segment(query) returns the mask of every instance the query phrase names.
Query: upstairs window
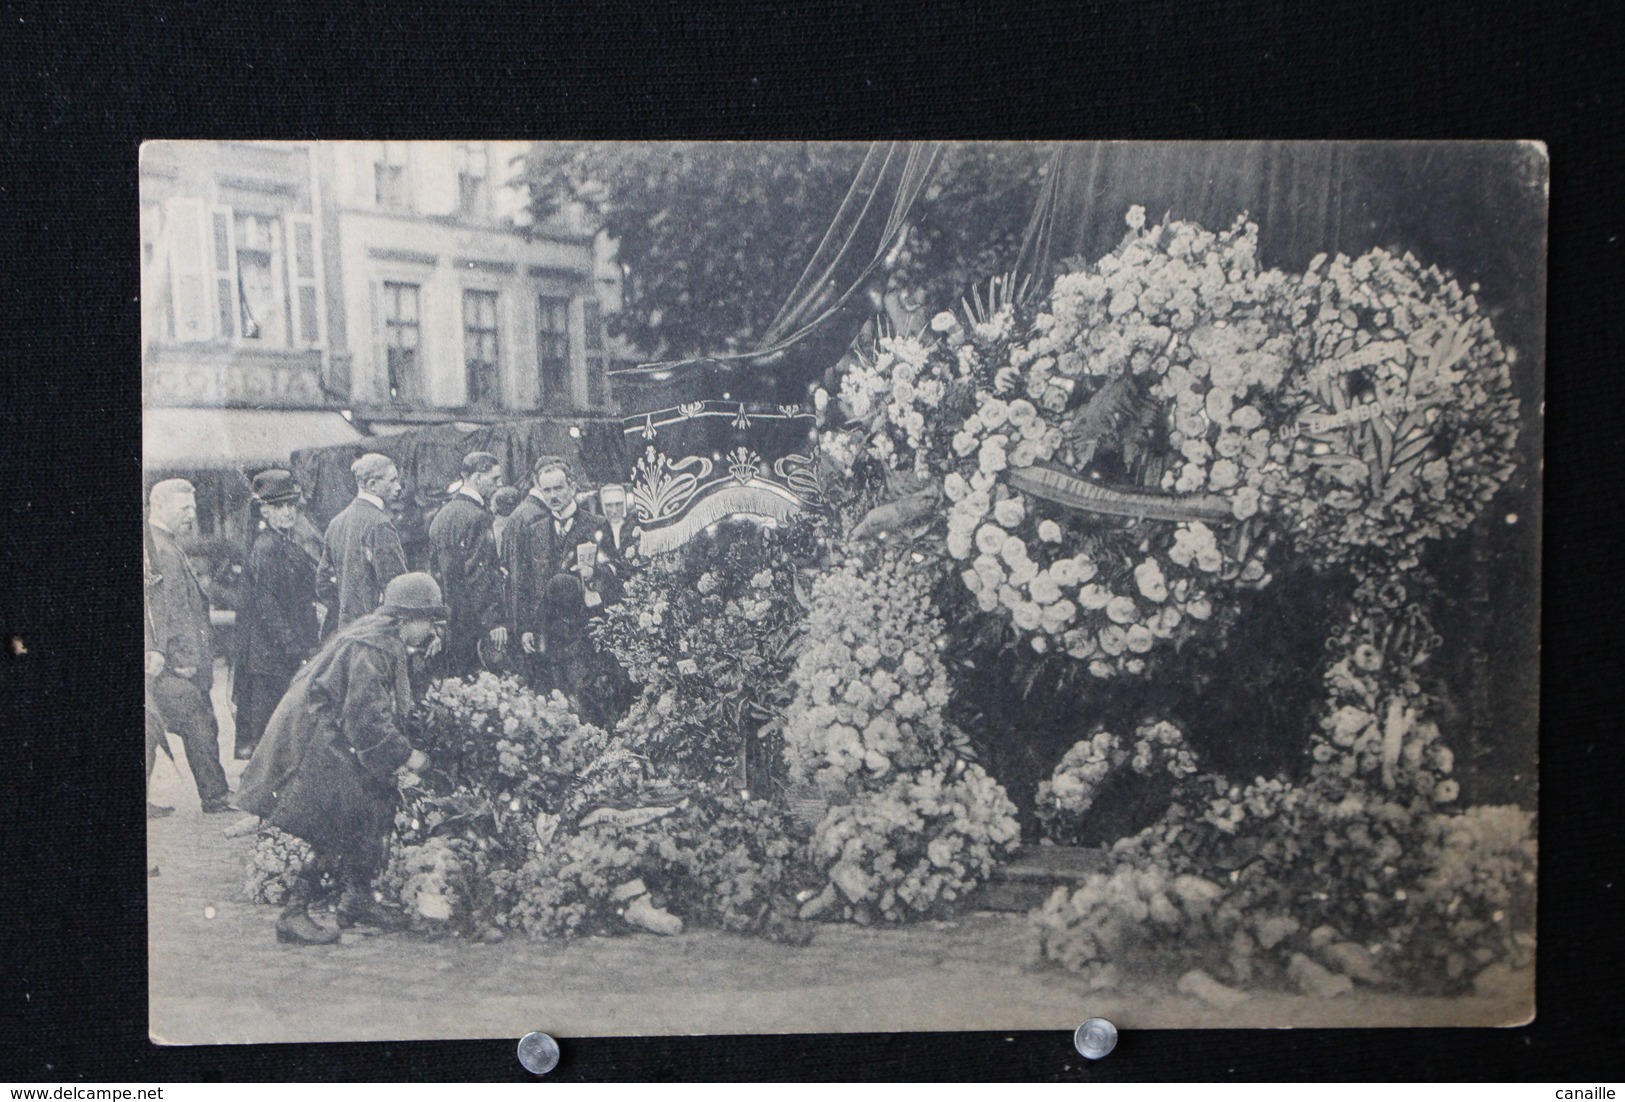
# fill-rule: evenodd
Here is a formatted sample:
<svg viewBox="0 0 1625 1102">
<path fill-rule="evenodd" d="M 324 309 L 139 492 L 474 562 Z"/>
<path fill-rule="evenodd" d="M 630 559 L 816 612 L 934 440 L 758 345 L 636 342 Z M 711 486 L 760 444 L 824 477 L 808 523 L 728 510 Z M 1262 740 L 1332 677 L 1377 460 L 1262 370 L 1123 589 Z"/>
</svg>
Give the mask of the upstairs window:
<svg viewBox="0 0 1625 1102">
<path fill-rule="evenodd" d="M 402 211 L 407 208 L 406 193 L 406 167 L 401 164 L 393 164 L 383 161 L 375 163 L 375 203 L 381 210 Z"/>
<path fill-rule="evenodd" d="M 569 298 L 541 295 L 538 299 L 537 347 L 538 351 L 538 375 L 543 408 L 568 408 L 571 404 L 570 387 Z"/>
<path fill-rule="evenodd" d="M 501 390 L 497 314 L 497 292 L 465 289 L 463 299 L 468 405 L 489 409 L 501 406 Z"/>
<path fill-rule="evenodd" d="M 421 336 L 420 285 L 400 282 L 384 282 L 383 288 L 384 332 L 388 392 L 390 400 L 402 402 L 416 401 L 422 399 L 420 348 Z"/>
<path fill-rule="evenodd" d="M 374 163 L 374 202 L 379 209 L 391 211 L 407 211 L 410 207 L 410 196 L 408 192 L 408 149 L 403 142 L 382 142 L 379 147 Z"/>
<path fill-rule="evenodd" d="M 175 197 L 162 204 L 152 260 L 156 278 L 168 282 L 167 324 L 161 323 L 167 336 L 181 342 L 227 342 L 263 348 L 292 349 L 319 348 L 323 339 L 321 255 L 312 216 L 295 212 L 272 214 L 237 210 L 223 205 L 212 206 L 198 197 Z"/>
<path fill-rule="evenodd" d="M 276 219 L 249 214 L 237 214 L 235 221 L 235 255 L 237 267 L 236 287 L 239 327 L 237 334 L 241 339 L 278 347 L 287 346 L 286 301 L 278 277 L 281 267 L 281 227 Z"/>
</svg>

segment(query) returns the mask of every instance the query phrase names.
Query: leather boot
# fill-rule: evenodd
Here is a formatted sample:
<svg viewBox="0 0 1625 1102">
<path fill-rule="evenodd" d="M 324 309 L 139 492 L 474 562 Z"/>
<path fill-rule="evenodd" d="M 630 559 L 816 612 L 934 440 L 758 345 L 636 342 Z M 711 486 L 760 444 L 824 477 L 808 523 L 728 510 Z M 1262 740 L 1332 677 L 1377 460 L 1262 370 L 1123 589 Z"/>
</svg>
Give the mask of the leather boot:
<svg viewBox="0 0 1625 1102">
<path fill-rule="evenodd" d="M 348 885 L 343 892 L 336 909 L 336 917 L 340 927 L 349 928 L 358 924 L 370 926 L 388 931 L 405 930 L 411 924 L 408 916 L 375 900 L 370 891 Z"/>
<path fill-rule="evenodd" d="M 289 905 L 283 912 L 275 924 L 278 942 L 308 945 L 326 945 L 338 943 L 341 937 L 340 930 L 320 925 L 310 918 L 303 901 Z"/>
</svg>

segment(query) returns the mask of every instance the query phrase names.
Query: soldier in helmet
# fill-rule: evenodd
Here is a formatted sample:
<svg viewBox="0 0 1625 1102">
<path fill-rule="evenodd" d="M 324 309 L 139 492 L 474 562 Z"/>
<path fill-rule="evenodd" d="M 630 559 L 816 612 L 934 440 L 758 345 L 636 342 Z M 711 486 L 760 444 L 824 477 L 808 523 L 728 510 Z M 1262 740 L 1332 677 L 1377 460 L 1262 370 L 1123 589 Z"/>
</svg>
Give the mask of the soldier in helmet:
<svg viewBox="0 0 1625 1102">
<path fill-rule="evenodd" d="M 388 581 L 378 610 L 341 628 L 297 674 L 269 721 L 263 740 L 244 772 L 236 804 L 310 843 L 315 853 L 277 924 L 278 940 L 300 944 L 329 944 L 339 940 L 340 930 L 314 921 L 308 910 L 324 872 L 331 874 L 342 889 L 336 911 L 339 927 L 364 924 L 392 930 L 406 926 L 406 916 L 375 901 L 370 885 L 384 862 L 395 802 L 395 772 L 403 766 L 421 770 L 427 759 L 407 742 L 406 721 L 413 704 L 408 672 L 409 656 L 431 652 L 447 613 L 439 586 L 428 573 L 406 573 Z"/>
</svg>

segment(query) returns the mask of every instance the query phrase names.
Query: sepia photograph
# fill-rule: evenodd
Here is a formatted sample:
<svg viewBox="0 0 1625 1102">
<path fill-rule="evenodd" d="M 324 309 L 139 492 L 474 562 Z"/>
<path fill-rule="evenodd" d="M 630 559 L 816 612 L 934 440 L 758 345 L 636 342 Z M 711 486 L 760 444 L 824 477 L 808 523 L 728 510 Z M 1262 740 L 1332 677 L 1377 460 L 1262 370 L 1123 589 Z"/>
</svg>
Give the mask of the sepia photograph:
<svg viewBox="0 0 1625 1102">
<path fill-rule="evenodd" d="M 1095 1015 L 1128 1028 L 1519 1026 L 1535 1016 L 1540 582 L 1548 159 L 1538 142 L 459 142 L 147 141 L 139 173 L 149 1037 L 158 1045 L 650 1035 L 1066 1030 Z"/>
</svg>

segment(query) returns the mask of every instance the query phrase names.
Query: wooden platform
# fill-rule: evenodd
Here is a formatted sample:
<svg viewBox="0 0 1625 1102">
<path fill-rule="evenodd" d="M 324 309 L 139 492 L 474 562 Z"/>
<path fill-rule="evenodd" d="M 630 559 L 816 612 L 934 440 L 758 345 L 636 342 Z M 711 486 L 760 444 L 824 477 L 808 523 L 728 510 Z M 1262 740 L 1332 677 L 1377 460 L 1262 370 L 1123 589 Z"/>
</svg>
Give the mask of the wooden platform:
<svg viewBox="0 0 1625 1102">
<path fill-rule="evenodd" d="M 1106 849 L 1032 845 L 1021 847 L 1012 860 L 996 869 L 973 901 L 973 907 L 996 911 L 1027 911 L 1042 904 L 1057 887 L 1077 885 L 1089 873 L 1109 870 L 1111 862 Z"/>
</svg>

